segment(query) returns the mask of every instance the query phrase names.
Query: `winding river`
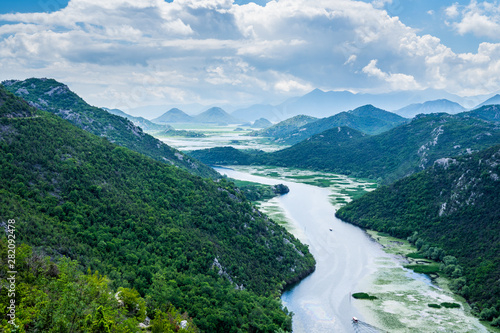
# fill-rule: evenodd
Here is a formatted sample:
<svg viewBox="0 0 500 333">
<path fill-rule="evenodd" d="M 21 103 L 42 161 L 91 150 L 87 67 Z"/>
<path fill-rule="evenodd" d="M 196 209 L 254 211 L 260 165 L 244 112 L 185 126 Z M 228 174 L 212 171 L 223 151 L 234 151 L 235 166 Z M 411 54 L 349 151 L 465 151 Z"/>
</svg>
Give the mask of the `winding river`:
<svg viewBox="0 0 500 333">
<path fill-rule="evenodd" d="M 283 183 L 291 189 L 289 193 L 271 200 L 279 209 L 287 222 L 286 228 L 307 245 L 317 262 L 315 271 L 291 289 L 283 293 L 282 302 L 293 314 L 293 333 L 355 332 L 488 332 L 477 319 L 472 316 L 464 303 L 460 309 L 430 309 L 428 303 L 456 302 L 455 296 L 433 284 L 427 276 L 410 271 L 402 267 L 402 257 L 389 254 L 363 230 L 340 220 L 335 217 L 335 208 L 331 200 L 332 192 L 340 193 L 344 189 L 354 190 L 365 185 L 343 176 L 328 175 L 331 177 L 338 177 L 337 186 L 326 188 L 291 181 L 286 169 L 267 170 L 264 174 L 280 175 L 280 179 L 253 175 L 251 169 L 239 168 L 243 171 L 223 168 L 214 168 L 220 173 L 234 179 L 271 185 Z M 374 301 L 355 300 L 350 295 L 356 292 L 368 292 L 380 298 Z M 353 315 L 359 319 L 358 323 L 351 322 Z"/>
<path fill-rule="evenodd" d="M 350 294 L 357 291 L 358 282 L 375 270 L 375 259 L 382 257 L 390 257 L 362 230 L 352 225 L 343 222 L 334 216 L 335 209 L 329 200 L 330 190 L 310 185 L 257 176 L 225 168 L 216 168 L 217 171 L 231 178 L 272 185 L 281 183 L 287 185 L 291 189 L 289 193 L 278 198 L 281 207 L 293 225 L 294 233 L 303 243 L 307 244 L 317 263 L 315 272 L 303 280 L 293 288 L 282 295 L 282 300 L 285 306 L 294 313 L 293 322 L 293 329 L 294 333 L 309 332 L 353 332 L 352 316 L 363 319 L 363 315 L 353 306 Z"/>
</svg>

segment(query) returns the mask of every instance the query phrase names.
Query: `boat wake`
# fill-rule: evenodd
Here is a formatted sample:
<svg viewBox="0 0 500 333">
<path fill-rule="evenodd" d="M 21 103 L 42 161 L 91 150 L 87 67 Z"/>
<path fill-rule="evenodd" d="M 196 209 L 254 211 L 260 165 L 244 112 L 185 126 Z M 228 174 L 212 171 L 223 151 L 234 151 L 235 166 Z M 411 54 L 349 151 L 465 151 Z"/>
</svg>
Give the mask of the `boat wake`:
<svg viewBox="0 0 500 333">
<path fill-rule="evenodd" d="M 369 332 L 376 333 L 384 333 L 385 331 L 367 323 L 360 320 L 354 321 L 353 319 L 352 324 L 352 326 L 354 330 L 354 332 L 359 333 L 371 333 Z"/>
</svg>

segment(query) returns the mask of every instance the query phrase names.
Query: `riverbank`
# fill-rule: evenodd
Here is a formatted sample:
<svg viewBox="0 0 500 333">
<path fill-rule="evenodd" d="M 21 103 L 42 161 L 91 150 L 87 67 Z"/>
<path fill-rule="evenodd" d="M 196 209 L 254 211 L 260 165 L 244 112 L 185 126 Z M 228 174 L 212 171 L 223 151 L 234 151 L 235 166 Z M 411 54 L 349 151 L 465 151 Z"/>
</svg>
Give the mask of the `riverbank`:
<svg viewBox="0 0 500 333">
<path fill-rule="evenodd" d="M 373 232 L 368 233 L 359 228 L 335 218 L 335 211 L 355 197 L 375 188 L 376 184 L 363 180 L 352 179 L 346 176 L 295 169 L 246 166 L 238 166 L 233 169 L 220 169 L 230 177 L 268 184 L 283 183 L 290 187 L 290 193 L 259 203 L 259 209 L 286 228 L 304 243 L 309 245 L 311 252 L 317 261 L 317 270 L 282 295 L 282 303 L 294 313 L 293 324 L 294 333 L 307 332 L 351 332 L 360 329 L 349 320 L 354 316 L 360 319 L 359 323 L 380 331 L 401 332 L 487 332 L 486 328 L 480 324 L 478 319 L 472 316 L 466 304 L 456 308 L 431 308 L 428 304 L 461 303 L 455 296 L 444 288 L 437 276 L 437 286 L 430 278 L 402 267 L 409 264 L 418 264 L 422 259 L 405 259 L 406 255 L 416 251 L 408 242 Z M 354 299 L 351 294 L 365 292 L 378 298 L 372 300 Z"/>
<path fill-rule="evenodd" d="M 376 272 L 360 282 L 360 290 L 376 297 L 374 300 L 354 300 L 355 304 L 372 320 L 375 325 L 391 332 L 410 332 L 414 331 L 423 332 L 499 332 L 496 328 L 486 327 L 473 315 L 469 306 L 463 298 L 453 293 L 449 288 L 449 280 L 437 274 L 428 275 L 417 273 L 404 267 L 410 265 L 417 267 L 434 267 L 439 264 L 431 260 L 407 257 L 409 254 L 417 252 L 417 249 L 406 240 L 399 239 L 371 230 L 367 230 L 367 234 L 380 245 L 385 253 L 392 255 L 395 260 L 387 260 L 381 257 L 378 262 L 380 268 Z"/>
</svg>

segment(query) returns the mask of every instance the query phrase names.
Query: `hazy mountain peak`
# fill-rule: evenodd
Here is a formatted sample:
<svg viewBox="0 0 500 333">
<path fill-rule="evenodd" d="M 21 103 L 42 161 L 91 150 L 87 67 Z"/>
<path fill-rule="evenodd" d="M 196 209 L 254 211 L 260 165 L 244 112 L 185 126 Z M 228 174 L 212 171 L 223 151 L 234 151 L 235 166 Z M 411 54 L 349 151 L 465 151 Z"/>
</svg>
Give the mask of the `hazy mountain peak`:
<svg viewBox="0 0 500 333">
<path fill-rule="evenodd" d="M 489 105 L 500 104 L 500 94 L 497 94 L 492 97 L 488 99 L 482 103 L 475 107 L 478 108 L 485 105 Z"/>
<path fill-rule="evenodd" d="M 235 118 L 219 107 L 211 107 L 209 109 L 194 117 L 195 121 L 205 123 L 218 123 L 222 124 L 237 123 L 242 122 Z"/>
<path fill-rule="evenodd" d="M 190 116 L 181 110 L 177 108 L 172 108 L 160 116 L 152 120 L 152 121 L 160 123 L 178 123 L 189 122 L 193 121 L 193 117 Z"/>
<path fill-rule="evenodd" d="M 456 114 L 465 111 L 464 107 L 458 103 L 451 101 L 447 99 L 435 99 L 437 100 L 432 100 L 421 103 L 417 103 L 411 104 L 400 109 L 394 112 L 406 118 L 412 118 L 418 114 L 422 114 L 439 113 L 444 112 L 450 114 Z"/>
</svg>

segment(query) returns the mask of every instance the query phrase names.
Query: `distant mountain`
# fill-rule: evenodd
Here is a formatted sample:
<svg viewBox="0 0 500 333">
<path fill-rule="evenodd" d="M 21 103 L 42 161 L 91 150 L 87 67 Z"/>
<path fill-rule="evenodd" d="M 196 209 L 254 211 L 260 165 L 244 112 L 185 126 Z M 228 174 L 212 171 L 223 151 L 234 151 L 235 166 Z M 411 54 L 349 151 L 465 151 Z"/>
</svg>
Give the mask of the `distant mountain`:
<svg viewBox="0 0 500 333">
<path fill-rule="evenodd" d="M 207 151 L 196 151 L 189 154 L 207 163 L 213 160 L 234 162 L 244 158 L 246 163 L 303 168 L 333 172 L 374 179 L 384 183 L 389 183 L 431 166 L 438 159 L 461 155 L 465 155 L 500 143 L 500 128 L 495 124 L 471 117 L 465 116 L 442 114 L 419 115 L 409 122 L 377 135 L 369 136 L 363 136 L 353 129 L 349 130 L 349 135 L 339 135 L 338 127 L 332 128 L 285 149 L 270 153 L 244 156 L 235 154 L 230 151 L 215 151 L 219 155 L 223 154 L 224 159 L 219 156 L 213 156 Z M 340 133 L 344 134 L 345 127 L 341 127 Z"/>
<path fill-rule="evenodd" d="M 445 98 L 449 100 L 458 102 L 465 99 L 458 96 L 450 94 L 444 91 L 430 89 L 419 91 L 403 91 L 379 94 L 352 93 L 348 91 L 323 91 L 319 89 L 315 89 L 309 93 L 299 97 L 292 98 L 276 106 L 281 116 L 285 119 L 296 115 L 303 114 L 318 117 L 327 117 L 346 110 L 351 110 L 359 107 L 363 105 L 371 104 L 386 110 L 396 110 L 413 103 L 422 103 L 429 100 L 440 99 Z"/>
<path fill-rule="evenodd" d="M 389 186 L 380 187 L 343 207 L 337 212 L 337 216 L 344 220 L 359 226 L 385 232 L 401 238 L 410 237 L 422 254 L 440 259 L 444 262 L 443 273 L 451 278 L 451 288 L 465 297 L 478 311 L 497 307 L 492 317 L 498 317 L 500 301 L 500 227 L 500 144 L 488 149 L 468 155 L 456 157 L 441 158 L 433 161 L 428 169 L 401 180 Z M 488 320 L 485 311 L 480 316 Z M 443 255 L 455 256 L 456 261 Z"/>
<path fill-rule="evenodd" d="M 318 119 L 314 117 L 303 115 L 300 115 L 284 120 L 268 128 L 257 131 L 253 131 L 247 135 L 254 136 L 260 136 L 276 138 L 285 136 L 295 131 L 302 126 L 317 121 Z"/>
<path fill-rule="evenodd" d="M 158 123 L 186 123 L 193 122 L 194 118 L 185 113 L 181 110 L 177 108 L 173 108 L 171 109 L 160 116 L 154 119 L 152 119 L 153 122 Z"/>
<path fill-rule="evenodd" d="M 218 107 L 213 107 L 194 117 L 194 121 L 200 123 L 205 123 L 228 124 L 234 124 L 241 123 L 241 120 L 237 119 L 226 112 L 222 109 Z"/>
<path fill-rule="evenodd" d="M 127 113 L 134 115 L 139 115 L 144 117 L 150 119 L 156 118 L 165 113 L 165 110 L 169 110 L 173 108 L 178 108 L 182 110 L 189 115 L 197 114 L 204 110 L 208 107 L 197 103 L 191 103 L 189 104 L 173 104 L 151 105 L 141 106 L 132 108 L 127 110 Z"/>
<path fill-rule="evenodd" d="M 455 114 L 467 110 L 459 104 L 455 102 L 450 101 L 446 99 L 438 99 L 440 100 L 429 101 L 422 103 L 418 103 L 412 104 L 393 112 L 397 114 L 406 118 L 412 118 L 418 114 L 442 113 Z"/>
<path fill-rule="evenodd" d="M 164 131 L 170 129 L 172 129 L 172 127 L 168 125 L 156 124 L 142 117 L 138 117 L 132 116 L 118 109 L 114 109 L 104 108 L 105 107 L 101 108 L 115 115 L 120 116 L 126 118 L 131 121 L 135 125 L 141 128 L 145 131 Z"/>
<path fill-rule="evenodd" d="M 105 137 L 112 142 L 131 149 L 165 163 L 172 164 L 201 176 L 219 178 L 219 174 L 211 168 L 193 159 L 146 133 L 127 119 L 112 114 L 100 108 L 91 106 L 73 92 L 65 85 L 52 79 L 41 79 L 33 78 L 22 81 L 11 80 L 2 82 L 3 86 L 8 90 L 21 97 L 31 105 L 39 109 L 50 112 L 93 134 Z"/>
<path fill-rule="evenodd" d="M 264 129 L 272 126 L 273 125 L 270 121 L 265 118 L 259 118 L 253 123 L 251 127 L 254 128 L 259 128 Z"/>
<path fill-rule="evenodd" d="M 267 104 L 257 104 L 249 107 L 235 110 L 230 114 L 235 118 L 250 122 L 252 122 L 260 118 L 265 118 L 277 122 L 282 120 L 280 116 L 280 111 L 274 106 Z"/>
<path fill-rule="evenodd" d="M 464 112 L 457 115 L 464 117 L 469 117 L 479 119 L 490 122 L 498 124 L 500 123 L 500 105 L 486 105 L 472 111 Z"/>
<path fill-rule="evenodd" d="M 466 154 L 500 143 L 500 128 L 491 123 L 487 123 L 481 120 L 445 114 L 419 115 L 412 121 L 375 136 L 368 136 L 353 140 L 342 146 L 331 145 L 328 141 L 317 137 L 325 133 L 318 134 L 310 140 L 303 141 L 289 148 L 269 154 L 266 158 L 269 164 L 292 166 L 306 168 L 313 168 L 350 174 L 375 179 L 380 178 L 387 183 L 424 169 L 433 164 L 436 159 Z"/>
<path fill-rule="evenodd" d="M 369 134 L 379 134 L 407 121 L 407 119 L 395 114 L 375 107 L 371 105 L 365 105 L 354 110 L 340 113 L 330 117 L 320 119 L 314 122 L 303 125 L 292 131 L 283 135 L 274 135 L 274 141 L 285 144 L 294 144 L 304 140 L 314 135 L 334 127 L 345 126 Z"/>
<path fill-rule="evenodd" d="M 283 115 L 290 117 L 301 114 L 317 117 L 323 117 L 335 114 L 344 110 L 351 109 L 360 105 L 361 101 L 356 101 L 356 95 L 347 91 L 331 91 L 325 92 L 319 89 L 315 89 L 307 94 L 298 98 L 292 98 L 277 106 Z"/>
<path fill-rule="evenodd" d="M 488 99 L 480 104 L 475 107 L 478 108 L 482 106 L 489 105 L 500 105 L 500 94 L 497 94 L 492 97 Z"/>
</svg>

